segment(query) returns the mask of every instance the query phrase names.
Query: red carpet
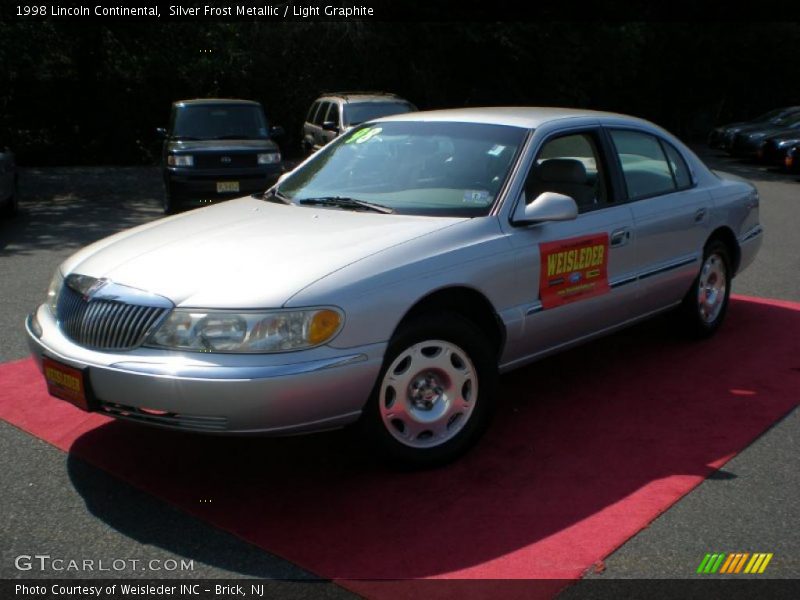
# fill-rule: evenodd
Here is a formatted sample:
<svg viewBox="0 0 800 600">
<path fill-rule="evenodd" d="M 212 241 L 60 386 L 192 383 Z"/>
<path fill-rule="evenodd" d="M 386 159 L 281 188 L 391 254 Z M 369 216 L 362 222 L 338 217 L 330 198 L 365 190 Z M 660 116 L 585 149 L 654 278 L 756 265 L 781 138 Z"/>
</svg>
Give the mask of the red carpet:
<svg viewBox="0 0 800 600">
<path fill-rule="evenodd" d="M 430 578 L 576 578 L 614 550 L 798 404 L 800 374 L 800 304 L 738 298 L 732 303 L 726 324 L 714 339 L 690 343 L 672 332 L 669 320 L 657 320 L 502 377 L 497 417 L 488 435 L 475 451 L 449 468 L 423 473 L 386 472 L 349 435 L 338 433 L 283 439 L 236 439 L 172 433 L 110 421 L 96 415 L 87 415 L 47 395 L 41 378 L 29 360 L 0 365 L 0 416 L 11 423 L 211 523 L 327 578 L 340 580 Z M 368 582 L 348 581 L 346 586 L 370 595 L 395 595 L 391 587 L 382 588 Z M 91 506 L 93 490 L 82 488 L 79 477 L 72 480 Z"/>
</svg>

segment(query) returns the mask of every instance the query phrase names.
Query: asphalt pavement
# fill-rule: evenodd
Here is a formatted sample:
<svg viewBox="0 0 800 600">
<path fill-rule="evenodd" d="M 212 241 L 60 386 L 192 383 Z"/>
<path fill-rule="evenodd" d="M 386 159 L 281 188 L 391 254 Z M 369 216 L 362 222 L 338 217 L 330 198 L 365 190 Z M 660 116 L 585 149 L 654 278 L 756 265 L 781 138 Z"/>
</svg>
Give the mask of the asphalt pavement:
<svg viewBox="0 0 800 600">
<path fill-rule="evenodd" d="M 146 573 L 150 577 L 254 577 L 304 580 L 315 576 L 169 506 L 11 426 L 0 421 L 0 452 L 4 459 L 0 475 L 0 547 L 0 578 L 53 577 L 53 573 L 17 570 L 13 558 L 22 554 L 46 553 L 55 556 L 155 558 L 193 561 L 192 570 Z M 793 532 L 800 520 L 800 413 L 796 409 L 711 477 L 611 555 L 587 578 L 690 578 L 703 554 L 711 549 L 758 549 L 776 554 L 766 576 L 773 577 L 800 577 L 800 537 Z M 24 169 L 20 177 L 21 213 L 14 221 L 0 221 L 0 363 L 28 356 L 22 326 L 25 316 L 41 301 L 53 271 L 62 260 L 82 246 L 113 233 L 160 217 L 161 186 L 157 167 L 70 168 Z M 699 149 L 711 167 L 729 171 L 752 180 L 760 188 L 761 219 L 766 231 L 764 245 L 753 266 L 734 281 L 733 293 L 800 301 L 800 180 Z M 342 597 L 350 594 L 332 583 L 319 583 L 288 589 L 284 595 L 299 597 Z M 76 490 L 75 477 L 86 487 L 101 490 L 90 505 Z M 113 573 L 118 576 L 142 577 L 132 569 Z M 580 583 L 565 595 L 576 595 L 584 584 Z M 91 573 L 61 575 L 91 577 Z"/>
</svg>

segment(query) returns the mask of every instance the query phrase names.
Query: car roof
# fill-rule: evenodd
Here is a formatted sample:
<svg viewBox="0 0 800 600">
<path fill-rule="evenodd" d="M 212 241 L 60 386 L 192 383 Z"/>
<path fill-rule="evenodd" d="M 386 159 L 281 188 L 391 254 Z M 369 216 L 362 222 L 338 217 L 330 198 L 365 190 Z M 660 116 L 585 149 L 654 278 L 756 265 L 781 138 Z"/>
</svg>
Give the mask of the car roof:
<svg viewBox="0 0 800 600">
<path fill-rule="evenodd" d="M 603 118 L 608 117 L 623 118 L 632 122 L 645 124 L 646 121 L 625 115 L 615 113 L 580 109 L 549 107 L 478 107 L 427 111 L 388 116 L 375 120 L 388 121 L 417 121 L 444 122 L 448 121 L 492 124 L 513 126 L 534 129 L 550 121 L 573 118 Z"/>
<path fill-rule="evenodd" d="M 349 92 L 327 92 L 321 95 L 317 100 L 331 100 L 336 99 L 348 102 L 383 101 L 392 101 L 409 102 L 395 93 L 375 91 L 351 91 Z"/>
<path fill-rule="evenodd" d="M 199 99 L 195 99 L 181 100 L 173 102 L 173 106 L 190 105 L 247 105 L 260 106 L 260 103 L 255 101 L 240 99 L 218 98 L 203 98 Z"/>
</svg>

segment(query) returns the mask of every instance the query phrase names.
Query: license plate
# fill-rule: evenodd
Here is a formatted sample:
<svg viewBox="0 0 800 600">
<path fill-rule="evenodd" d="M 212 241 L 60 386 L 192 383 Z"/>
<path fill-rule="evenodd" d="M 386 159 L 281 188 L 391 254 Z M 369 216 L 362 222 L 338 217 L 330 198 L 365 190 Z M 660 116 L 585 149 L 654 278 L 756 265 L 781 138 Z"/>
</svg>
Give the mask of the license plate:
<svg viewBox="0 0 800 600">
<path fill-rule="evenodd" d="M 90 399 L 87 391 L 85 371 L 61 363 L 43 356 L 43 370 L 49 393 L 53 396 L 66 401 L 86 411 L 92 410 Z"/>
<path fill-rule="evenodd" d="M 216 182 L 217 189 L 217 193 L 235 192 L 239 192 L 240 187 L 238 181 L 229 181 L 225 182 Z"/>
</svg>

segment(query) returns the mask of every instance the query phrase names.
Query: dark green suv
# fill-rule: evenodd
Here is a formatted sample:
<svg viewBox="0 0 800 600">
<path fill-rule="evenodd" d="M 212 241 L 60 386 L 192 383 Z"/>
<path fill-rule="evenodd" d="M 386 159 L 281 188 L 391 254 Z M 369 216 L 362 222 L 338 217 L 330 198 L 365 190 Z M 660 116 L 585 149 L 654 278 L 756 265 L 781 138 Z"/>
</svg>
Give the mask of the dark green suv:
<svg viewBox="0 0 800 600">
<path fill-rule="evenodd" d="M 271 139 L 283 135 L 282 127 L 270 127 L 260 103 L 246 100 L 222 99 L 196 99 L 173 102 L 169 128 L 156 130 L 163 137 L 162 164 L 165 189 L 164 212 L 168 214 L 185 207 L 196 206 L 265 190 L 283 173 L 283 164 L 279 146 Z"/>
</svg>

